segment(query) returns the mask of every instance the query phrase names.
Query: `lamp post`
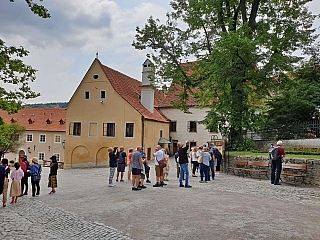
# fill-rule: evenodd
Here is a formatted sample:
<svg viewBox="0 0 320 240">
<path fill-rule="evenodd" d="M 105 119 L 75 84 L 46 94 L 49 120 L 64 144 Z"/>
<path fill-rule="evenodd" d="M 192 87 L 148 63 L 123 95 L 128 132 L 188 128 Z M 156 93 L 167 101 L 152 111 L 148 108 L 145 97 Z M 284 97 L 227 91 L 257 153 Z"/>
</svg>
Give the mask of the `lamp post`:
<svg viewBox="0 0 320 240">
<path fill-rule="evenodd" d="M 65 141 L 64 139 L 61 143 L 63 148 L 64 150 L 65 148 Z"/>
</svg>

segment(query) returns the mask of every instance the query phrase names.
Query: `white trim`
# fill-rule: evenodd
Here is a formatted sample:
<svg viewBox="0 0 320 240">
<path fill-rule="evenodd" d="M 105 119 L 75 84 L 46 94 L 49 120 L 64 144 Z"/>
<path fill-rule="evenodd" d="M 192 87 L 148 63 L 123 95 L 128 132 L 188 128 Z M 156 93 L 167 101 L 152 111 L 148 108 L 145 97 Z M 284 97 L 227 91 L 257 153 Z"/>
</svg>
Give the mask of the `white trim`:
<svg viewBox="0 0 320 240">
<path fill-rule="evenodd" d="M 45 152 L 38 152 L 38 159 L 40 160 L 45 160 Z M 43 159 L 40 158 L 40 154 L 43 154 L 44 158 L 43 156 Z"/>
<path fill-rule="evenodd" d="M 90 100 L 90 90 L 85 90 L 84 93 L 84 100 Z M 88 91 L 89 94 L 89 98 L 86 98 L 86 94 Z"/>
<path fill-rule="evenodd" d="M 98 122 L 94 122 L 90 121 L 92 122 L 88 122 L 88 137 L 91 138 L 97 138 L 98 136 Z M 90 136 L 90 123 L 95 123 L 96 125 L 96 135 L 94 136 Z"/>
<path fill-rule="evenodd" d="M 100 90 L 100 100 L 105 100 L 106 98 L 106 90 Z M 101 98 L 101 92 L 104 91 L 105 93 L 105 98 Z"/>
<path fill-rule="evenodd" d="M 62 141 L 62 135 L 60 134 L 54 134 L 54 143 L 60 143 L 61 145 Z M 60 136 L 60 142 L 56 142 L 56 136 Z"/>
<path fill-rule="evenodd" d="M 129 138 L 133 139 L 135 135 L 135 123 L 133 122 L 125 122 L 124 131 L 124 138 Z M 133 132 L 133 136 L 131 137 L 126 137 L 126 124 L 128 123 L 133 123 L 134 128 Z"/>
<path fill-rule="evenodd" d="M 33 134 L 31 133 L 26 133 L 26 142 L 33 142 Z M 32 136 L 32 140 L 30 141 L 27 140 L 28 135 L 31 135 Z"/>
<path fill-rule="evenodd" d="M 46 134 L 39 134 L 39 143 L 47 143 L 46 142 Z M 44 135 L 45 137 L 45 141 L 43 142 L 41 140 L 41 136 Z"/>
<path fill-rule="evenodd" d="M 114 128 L 115 133 L 114 131 L 115 134 L 114 137 L 112 136 L 107 136 L 107 128 L 106 129 L 106 133 L 105 137 L 107 138 L 116 138 L 116 122 L 105 122 L 106 124 L 110 123 L 114 123 L 115 129 Z M 105 126 L 107 127 L 107 125 Z"/>
<path fill-rule="evenodd" d="M 78 137 L 76 138 L 78 138 L 82 136 L 83 132 L 82 125 L 82 121 L 72 121 L 73 127 L 74 130 L 74 123 L 80 123 L 81 124 L 80 128 L 81 126 L 80 131 L 80 135 L 72 135 L 74 134 L 68 136 Z"/>
</svg>

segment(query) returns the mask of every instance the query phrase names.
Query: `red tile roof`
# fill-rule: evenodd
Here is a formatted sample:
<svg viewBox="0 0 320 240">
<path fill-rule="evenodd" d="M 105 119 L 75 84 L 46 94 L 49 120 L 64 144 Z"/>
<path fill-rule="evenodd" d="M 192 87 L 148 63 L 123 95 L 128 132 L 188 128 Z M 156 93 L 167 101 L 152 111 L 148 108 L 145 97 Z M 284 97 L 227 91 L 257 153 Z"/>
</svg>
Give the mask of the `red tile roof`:
<svg viewBox="0 0 320 240">
<path fill-rule="evenodd" d="M 24 108 L 17 112 L 19 113 L 9 115 L 6 111 L 0 109 L 0 117 L 2 117 L 7 124 L 15 122 L 26 127 L 26 130 L 33 131 L 49 131 L 66 132 L 66 109 L 62 108 Z M 61 123 L 64 122 L 63 124 L 59 124 L 61 119 L 62 119 Z"/>
<path fill-rule="evenodd" d="M 163 122 L 170 122 L 160 111 L 157 107 L 160 105 L 164 98 L 163 93 L 155 89 L 154 96 L 155 96 L 154 103 L 155 107 L 153 113 L 149 112 L 141 103 L 140 99 L 142 82 L 141 82 L 126 75 L 101 64 L 102 63 L 98 60 L 100 65 L 109 81 L 113 87 L 116 92 L 125 100 L 137 111 L 146 119 L 158 121 Z"/>
</svg>

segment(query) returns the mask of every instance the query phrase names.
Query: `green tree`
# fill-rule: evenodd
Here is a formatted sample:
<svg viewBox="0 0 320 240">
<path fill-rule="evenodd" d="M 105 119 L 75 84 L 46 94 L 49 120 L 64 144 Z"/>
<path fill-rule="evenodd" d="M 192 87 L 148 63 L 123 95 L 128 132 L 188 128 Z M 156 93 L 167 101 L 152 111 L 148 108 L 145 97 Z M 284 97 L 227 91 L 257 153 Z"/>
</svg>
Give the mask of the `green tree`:
<svg viewBox="0 0 320 240">
<path fill-rule="evenodd" d="M 5 84 L 0 87 L 0 109 L 6 110 L 10 113 L 16 112 L 22 108 L 22 100 L 25 99 L 35 98 L 41 94 L 35 92 L 30 89 L 29 83 L 35 81 L 36 77 L 36 70 L 29 65 L 25 64 L 22 60 L 22 58 L 28 56 L 29 52 L 21 46 L 20 47 L 10 46 L 6 46 L 4 41 L 0 38 L 0 80 Z M 33 2 L 32 0 L 24 0 L 32 12 L 42 18 L 49 18 L 50 15 L 45 7 Z M 9 87 L 11 85 L 16 86 L 14 87 Z M 14 0 L 10 0 L 10 2 L 14 2 Z"/>
<path fill-rule="evenodd" d="M 149 49 L 157 77 L 153 80 L 155 85 L 167 81 L 183 86 L 184 92 L 180 94 L 181 103 L 173 104 L 187 113 L 187 108 L 183 103 L 191 94 L 197 97 L 200 107 L 211 106 L 203 122 L 209 129 L 218 130 L 233 141 L 241 141 L 243 130 L 255 130 L 261 128 L 266 123 L 263 117 L 265 101 L 269 98 L 271 90 L 287 80 L 287 74 L 301 59 L 293 55 L 294 51 L 299 50 L 303 51 L 317 39 L 312 24 L 316 17 L 307 10 L 306 5 L 310 0 L 173 0 L 171 4 L 173 11 L 167 14 L 167 21 L 163 24 L 151 16 L 143 28 L 137 27 L 135 40 L 132 45 L 139 50 Z M 190 59 L 196 59 L 193 63 L 184 64 Z"/>
<path fill-rule="evenodd" d="M 0 157 L 1 159 L 4 155 L 4 154 L 12 152 L 16 152 L 18 149 L 22 144 L 19 140 L 22 136 L 26 129 L 25 127 L 15 123 L 11 124 L 6 124 L 0 116 Z"/>
</svg>

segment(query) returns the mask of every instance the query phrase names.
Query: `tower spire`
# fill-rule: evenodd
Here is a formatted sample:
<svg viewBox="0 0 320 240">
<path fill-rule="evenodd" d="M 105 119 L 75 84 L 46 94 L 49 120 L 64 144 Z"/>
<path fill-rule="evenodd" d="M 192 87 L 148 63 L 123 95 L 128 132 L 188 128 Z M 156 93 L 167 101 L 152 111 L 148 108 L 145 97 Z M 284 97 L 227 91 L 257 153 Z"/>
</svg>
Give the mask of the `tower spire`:
<svg viewBox="0 0 320 240">
<path fill-rule="evenodd" d="M 98 59 L 98 50 L 96 53 L 96 59 Z"/>
</svg>

